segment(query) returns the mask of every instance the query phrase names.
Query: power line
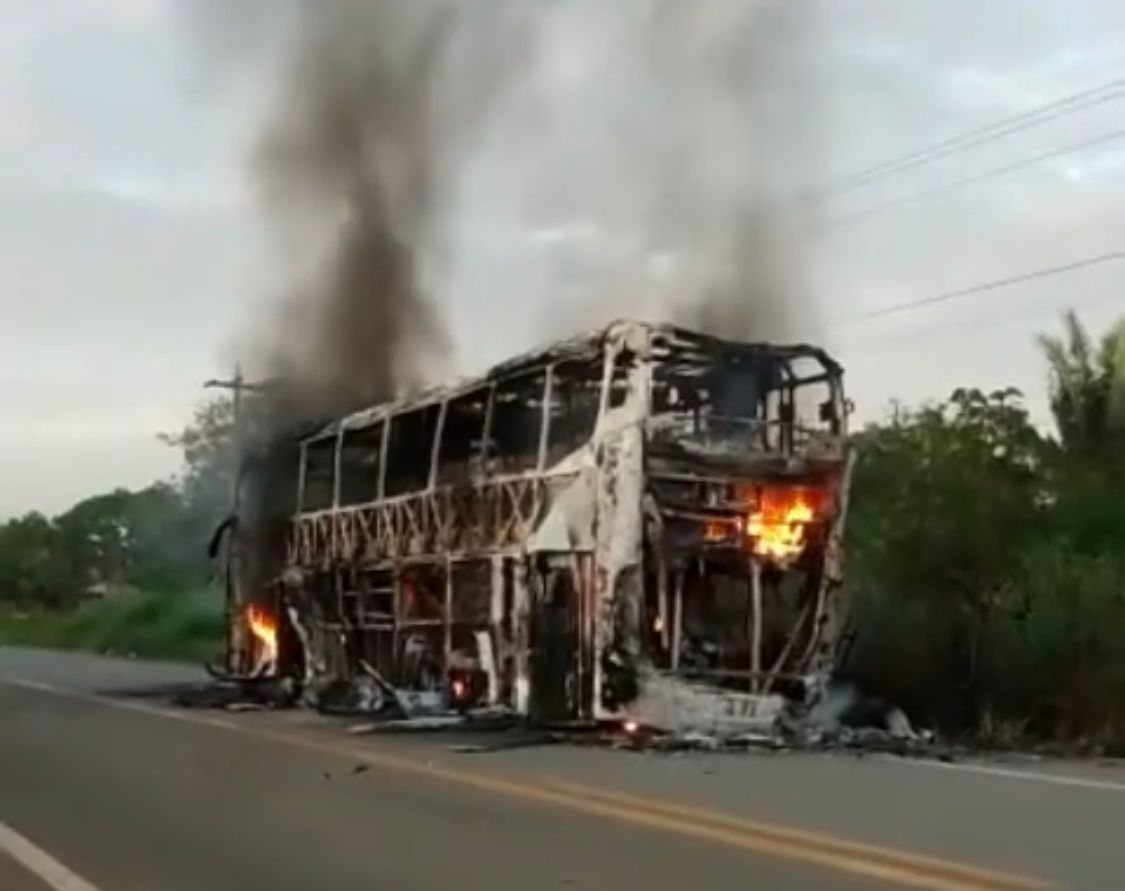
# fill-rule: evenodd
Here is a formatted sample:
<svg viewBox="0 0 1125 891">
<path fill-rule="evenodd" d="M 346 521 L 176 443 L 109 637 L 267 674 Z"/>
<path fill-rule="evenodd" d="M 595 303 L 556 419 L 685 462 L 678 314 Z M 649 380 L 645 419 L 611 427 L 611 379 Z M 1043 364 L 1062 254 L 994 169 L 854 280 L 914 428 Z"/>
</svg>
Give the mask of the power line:
<svg viewBox="0 0 1125 891">
<path fill-rule="evenodd" d="M 844 177 L 824 189 L 825 194 L 849 190 L 870 181 L 920 166 L 986 142 L 1041 125 L 1055 119 L 1120 98 L 1125 92 L 1125 79 L 1119 78 L 1088 90 L 1064 98 L 1024 113 L 1000 120 L 960 135 L 946 139 L 903 156 L 874 165 Z"/>
<path fill-rule="evenodd" d="M 932 197 L 950 192 L 1035 165 L 1051 159 L 1117 140 L 1125 137 L 1125 128 L 998 167 L 983 172 L 948 184 L 869 206 L 852 213 L 828 219 L 824 225 L 830 227 L 876 215 L 890 209 L 910 204 Z"/>
<path fill-rule="evenodd" d="M 1117 251 L 1023 273 L 925 297 L 892 305 L 849 317 L 842 321 L 858 321 L 901 313 L 1027 282 L 1038 279 L 1056 276 L 1082 269 L 1112 262 L 1125 261 L 1125 251 Z"/>
<path fill-rule="evenodd" d="M 1069 299 L 1062 304 L 1022 306 L 1013 312 L 1008 312 L 1001 315 L 996 314 L 983 318 L 930 328 L 916 335 L 905 337 L 901 334 L 882 336 L 874 340 L 868 339 L 854 340 L 847 336 L 842 342 L 846 349 L 856 351 L 848 360 L 848 364 L 893 350 L 912 349 L 917 347 L 917 335 L 924 335 L 926 342 L 944 339 L 962 332 L 971 327 L 973 332 L 1009 324 L 1015 319 L 1026 319 L 1033 316 L 1043 316 L 1049 313 L 1054 316 L 1067 309 L 1081 309 L 1106 302 L 1112 299 L 1120 302 L 1120 295 L 1101 294 L 1092 297 L 1088 295 Z"/>
<path fill-rule="evenodd" d="M 918 149 L 905 155 L 882 162 L 844 176 L 818 190 L 813 197 L 819 200 L 854 189 L 869 182 L 921 166 L 990 141 L 1045 124 L 1052 120 L 1118 99 L 1125 95 L 1125 78 L 1118 78 L 1098 86 L 1063 98 L 1020 114 L 1012 116 Z"/>
</svg>

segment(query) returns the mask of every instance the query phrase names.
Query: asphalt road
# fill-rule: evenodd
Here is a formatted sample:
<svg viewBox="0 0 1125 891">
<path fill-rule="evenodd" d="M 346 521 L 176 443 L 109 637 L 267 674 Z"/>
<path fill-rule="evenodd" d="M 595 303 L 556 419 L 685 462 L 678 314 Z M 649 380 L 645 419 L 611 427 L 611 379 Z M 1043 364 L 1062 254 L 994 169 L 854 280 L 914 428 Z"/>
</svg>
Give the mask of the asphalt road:
<svg viewBox="0 0 1125 891">
<path fill-rule="evenodd" d="M 771 891 L 922 888 L 944 891 L 1021 891 L 1038 886 L 1111 891 L 1125 887 L 1125 868 L 1118 842 L 1125 819 L 1125 767 L 1110 765 L 1016 761 L 947 765 L 875 757 L 796 755 L 651 755 L 549 745 L 485 753 L 454 752 L 449 735 L 364 736 L 347 733 L 347 726 L 299 712 L 238 714 L 173 708 L 161 698 L 137 696 L 152 686 L 199 679 L 189 667 L 0 648 L 0 891 L 167 891 L 437 889 L 730 889 Z M 4 844 L 5 832 L 27 841 L 22 864 Z"/>
<path fill-rule="evenodd" d="M 0 888 L 4 891 L 53 891 L 52 887 L 36 877 L 37 876 L 12 857 L 4 853 L 0 853 Z"/>
</svg>

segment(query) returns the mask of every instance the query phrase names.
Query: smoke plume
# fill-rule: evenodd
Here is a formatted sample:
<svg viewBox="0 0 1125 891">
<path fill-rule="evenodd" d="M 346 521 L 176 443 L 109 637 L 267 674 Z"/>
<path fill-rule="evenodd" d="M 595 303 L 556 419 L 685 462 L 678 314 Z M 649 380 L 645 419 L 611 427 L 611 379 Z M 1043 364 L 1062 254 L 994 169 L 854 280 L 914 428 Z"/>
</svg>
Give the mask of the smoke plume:
<svg viewBox="0 0 1125 891">
<path fill-rule="evenodd" d="M 415 245 L 428 221 L 435 170 L 427 117 L 428 99 L 446 37 L 445 17 L 435 17 L 401 49 L 401 59 L 390 58 L 385 41 L 403 29 L 384 12 L 381 21 L 355 17 L 339 3 L 325 3 L 314 16 L 306 6 L 300 41 L 275 119 L 270 123 L 257 154 L 257 168 L 269 205 L 281 220 L 298 220 L 289 236 L 306 233 L 321 244 L 286 303 L 270 356 L 281 377 L 300 386 L 299 399 L 321 411 L 337 411 L 393 397 L 401 379 L 409 380 L 415 370 L 404 362 L 403 350 L 411 343 L 424 350 L 443 346 L 444 333 L 430 303 L 419 287 Z M 325 229 L 319 234 L 307 224 L 315 219 Z"/>
<path fill-rule="evenodd" d="M 289 427 L 379 402 L 451 373 L 454 346 L 472 366 L 500 359 L 540 340 L 625 315 L 670 319 L 737 339 L 814 337 L 816 323 L 799 274 L 808 259 L 781 209 L 816 169 L 823 144 L 817 98 L 810 86 L 821 48 L 809 5 L 785 0 L 186 0 L 206 41 L 212 78 L 245 67 L 268 71 L 272 104 L 252 157 L 254 175 L 280 247 L 278 279 L 287 284 L 274 314 L 254 325 L 266 372 L 281 382 L 264 418 L 264 446 L 247 475 L 242 513 L 255 564 L 247 569 L 253 590 L 276 569 L 292 487 L 276 483 L 296 466 Z"/>
<path fill-rule="evenodd" d="M 477 308 L 489 300 L 503 303 L 498 315 L 511 318 L 516 302 L 533 300 L 547 321 L 521 337 L 539 339 L 627 314 L 675 321 L 737 339 L 816 338 L 821 332 L 807 279 L 813 255 L 791 213 L 792 199 L 820 177 L 827 140 L 821 77 L 828 54 L 814 5 L 766 0 L 561 0 L 538 5 L 529 65 L 498 102 L 482 141 L 469 161 L 454 224 L 461 238 L 442 290 L 454 305 Z M 458 329 L 473 324 L 467 314 Z"/>
<path fill-rule="evenodd" d="M 820 333 L 803 275 L 809 253 L 781 208 L 815 175 L 824 148 L 821 103 L 813 86 L 823 47 L 811 5 L 778 0 L 508 0 L 463 3 L 456 0 L 210 0 L 206 5 L 209 40 L 233 53 L 267 44 L 277 60 L 274 101 L 252 160 L 268 217 L 277 228 L 287 292 L 273 321 L 260 325 L 270 372 L 290 382 L 287 394 L 300 414 L 323 416 L 378 401 L 454 372 L 454 350 L 472 366 L 499 359 L 538 340 L 623 315 L 665 318 L 735 338 L 814 338 Z"/>
<path fill-rule="evenodd" d="M 457 173 L 493 95 L 514 65 L 522 44 L 513 35 L 521 20 L 518 9 L 499 2 L 482 16 L 456 0 L 365 2 L 358 0 L 290 0 L 272 7 L 211 6 L 208 33 L 254 34 L 255 22 L 285 12 L 285 38 L 266 41 L 280 56 L 274 102 L 251 160 L 266 212 L 276 231 L 289 284 L 273 318 L 260 328 L 257 338 L 269 375 L 280 383 L 286 417 L 322 417 L 392 398 L 448 372 L 451 342 L 426 280 L 426 268 L 439 263 L 443 197 L 456 188 Z"/>
</svg>

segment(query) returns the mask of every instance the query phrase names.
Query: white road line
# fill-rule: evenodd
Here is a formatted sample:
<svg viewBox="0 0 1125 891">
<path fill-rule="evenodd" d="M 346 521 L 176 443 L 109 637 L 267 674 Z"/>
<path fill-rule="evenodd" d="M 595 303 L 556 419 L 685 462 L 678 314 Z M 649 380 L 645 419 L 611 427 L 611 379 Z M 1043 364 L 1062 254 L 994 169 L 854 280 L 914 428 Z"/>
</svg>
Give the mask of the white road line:
<svg viewBox="0 0 1125 891">
<path fill-rule="evenodd" d="M 1125 792 L 1125 783 L 1106 780 L 1098 780 L 1089 778 L 999 767 L 982 764 L 948 762 L 920 759 L 906 759 L 894 758 L 896 762 L 916 766 L 972 773 L 1002 778 L 1037 782 L 1054 785 L 1114 792 Z"/>
<path fill-rule="evenodd" d="M 73 872 L 14 830 L 0 822 L 0 851 L 5 852 L 52 889 L 56 891 L 100 891 L 95 886 Z"/>
<path fill-rule="evenodd" d="M 183 722 L 211 726 L 235 731 L 239 729 L 235 724 L 221 718 L 195 712 L 187 712 L 143 702 L 65 688 L 39 681 L 21 678 L 0 677 L 0 684 L 41 692 L 101 706 L 166 718 Z"/>
<path fill-rule="evenodd" d="M 719 844 L 819 866 L 832 871 L 862 875 L 899 886 L 962 891 L 1008 888 L 1046 889 L 1052 887 L 1029 878 L 1003 875 L 1000 884 L 976 878 L 985 874 L 978 867 L 954 861 L 940 861 L 907 851 L 883 850 L 880 858 L 865 856 L 858 842 L 826 836 L 816 845 L 799 843 L 783 841 L 782 834 L 796 840 L 800 831 L 761 823 L 757 835 L 724 827 L 722 814 L 716 814 L 710 821 L 677 819 L 672 807 L 661 808 L 653 804 L 626 806 L 623 795 L 618 803 L 590 795 L 585 789 L 581 795 L 548 788 L 531 776 L 527 781 L 447 767 L 432 762 L 352 749 L 350 745 L 298 736 L 263 728 L 248 729 L 245 725 L 82 691 L 55 686 L 32 680 L 0 677 L 0 684 L 35 690 L 83 702 L 190 723 L 207 724 L 245 737 L 296 746 L 336 757 L 358 758 L 372 765 L 539 803 Z M 56 891 L 98 891 L 87 885 L 55 886 Z"/>
</svg>

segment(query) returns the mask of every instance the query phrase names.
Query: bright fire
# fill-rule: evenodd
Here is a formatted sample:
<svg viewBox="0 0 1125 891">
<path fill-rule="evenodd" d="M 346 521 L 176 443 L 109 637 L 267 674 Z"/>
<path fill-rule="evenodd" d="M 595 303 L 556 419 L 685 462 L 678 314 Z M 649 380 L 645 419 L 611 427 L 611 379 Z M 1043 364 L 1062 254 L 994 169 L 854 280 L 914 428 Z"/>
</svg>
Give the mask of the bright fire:
<svg viewBox="0 0 1125 891">
<path fill-rule="evenodd" d="M 262 649 L 262 662 L 271 663 L 276 660 L 278 651 L 277 640 L 277 626 L 271 617 L 263 610 L 251 604 L 246 615 L 247 624 L 254 637 L 260 642 Z"/>
<path fill-rule="evenodd" d="M 807 526 L 816 518 L 809 494 L 800 490 L 773 490 L 767 489 L 762 491 L 758 510 L 749 515 L 746 526 L 746 534 L 752 539 L 754 552 L 758 557 L 784 562 L 798 557 L 804 549 L 807 539 Z"/>
</svg>

